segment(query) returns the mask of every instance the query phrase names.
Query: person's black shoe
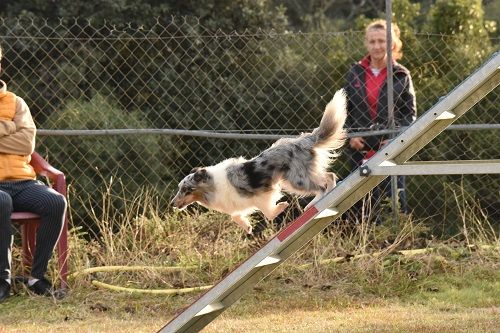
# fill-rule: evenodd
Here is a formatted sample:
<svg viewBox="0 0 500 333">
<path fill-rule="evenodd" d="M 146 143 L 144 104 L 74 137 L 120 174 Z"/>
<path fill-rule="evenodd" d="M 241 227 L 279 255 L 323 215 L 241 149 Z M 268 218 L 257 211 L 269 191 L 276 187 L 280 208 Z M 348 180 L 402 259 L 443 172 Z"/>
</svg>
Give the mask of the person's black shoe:
<svg viewBox="0 0 500 333">
<path fill-rule="evenodd" d="M 2 279 L 0 279 L 0 302 L 2 302 L 7 299 L 10 295 L 10 292 L 11 286 L 6 280 Z"/>
<path fill-rule="evenodd" d="M 47 296 L 51 296 L 53 295 L 53 291 L 52 286 L 50 282 L 44 278 L 42 278 L 30 286 L 28 286 L 29 290 L 38 295 Z"/>
</svg>

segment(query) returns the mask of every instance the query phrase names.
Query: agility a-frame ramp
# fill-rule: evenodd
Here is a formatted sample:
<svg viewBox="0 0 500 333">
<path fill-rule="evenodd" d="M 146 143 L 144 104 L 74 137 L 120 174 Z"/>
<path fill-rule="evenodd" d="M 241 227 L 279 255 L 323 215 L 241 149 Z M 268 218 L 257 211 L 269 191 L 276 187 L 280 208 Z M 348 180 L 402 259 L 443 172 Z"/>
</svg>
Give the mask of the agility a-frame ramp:
<svg viewBox="0 0 500 333">
<path fill-rule="evenodd" d="M 406 163 L 411 157 L 468 110 L 499 85 L 500 79 L 500 52 L 496 52 L 491 58 L 458 86 L 402 132 L 368 161 L 342 181 L 333 189 L 280 232 L 258 251 L 187 307 L 158 332 L 197 332 L 201 330 L 248 291 L 252 290 L 253 286 L 273 271 L 280 264 L 298 250 L 365 195 L 389 175 L 500 173 L 500 160 L 437 162 L 420 162 Z"/>
</svg>

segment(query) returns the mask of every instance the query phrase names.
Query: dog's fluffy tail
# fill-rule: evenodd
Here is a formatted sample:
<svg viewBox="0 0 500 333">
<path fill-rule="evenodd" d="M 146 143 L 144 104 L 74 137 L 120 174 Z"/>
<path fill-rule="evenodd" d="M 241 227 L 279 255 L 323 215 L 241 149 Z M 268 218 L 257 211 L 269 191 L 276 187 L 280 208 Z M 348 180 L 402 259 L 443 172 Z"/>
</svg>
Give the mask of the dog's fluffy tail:
<svg viewBox="0 0 500 333">
<path fill-rule="evenodd" d="M 340 89 L 335 94 L 332 100 L 327 104 L 319 126 L 313 133 L 317 136 L 317 140 L 314 145 L 315 147 L 333 150 L 341 148 L 346 138 L 346 134 L 343 128 L 347 114 L 346 108 L 347 98 L 344 90 Z"/>
</svg>

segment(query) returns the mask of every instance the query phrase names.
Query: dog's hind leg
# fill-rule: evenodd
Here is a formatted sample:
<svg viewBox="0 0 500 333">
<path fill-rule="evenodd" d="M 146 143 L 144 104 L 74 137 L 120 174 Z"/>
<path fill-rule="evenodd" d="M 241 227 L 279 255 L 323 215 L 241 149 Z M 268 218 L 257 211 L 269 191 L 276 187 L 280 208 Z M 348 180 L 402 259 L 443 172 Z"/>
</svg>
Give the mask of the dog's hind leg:
<svg viewBox="0 0 500 333">
<path fill-rule="evenodd" d="M 304 209 L 305 210 L 306 210 L 316 203 L 316 202 L 328 192 L 332 190 L 336 185 L 336 181 L 337 177 L 334 173 L 330 172 L 326 172 L 325 177 L 325 181 L 324 181 L 326 188 L 324 187 L 320 187 L 321 189 L 320 191 L 316 192 L 316 196 L 309 203 Z"/>
<path fill-rule="evenodd" d="M 238 223 L 241 228 L 248 234 L 252 234 L 252 227 L 249 220 L 247 216 L 245 216 L 238 214 L 233 214 L 235 215 L 231 215 L 232 220 L 237 223 Z"/>
<path fill-rule="evenodd" d="M 261 205 L 257 206 L 268 220 L 272 220 L 278 216 L 280 214 L 289 206 L 289 202 L 281 202 L 277 204 L 268 204 L 268 203 Z"/>
<path fill-rule="evenodd" d="M 312 205 L 320 199 L 327 189 L 327 188 L 330 183 L 333 184 L 333 179 L 330 177 L 326 177 L 327 179 L 323 179 L 318 183 L 323 183 L 320 185 L 312 179 L 288 179 L 285 185 L 287 191 L 298 194 L 302 194 L 306 195 L 315 194 L 315 198 L 303 209 L 306 210 Z"/>
</svg>

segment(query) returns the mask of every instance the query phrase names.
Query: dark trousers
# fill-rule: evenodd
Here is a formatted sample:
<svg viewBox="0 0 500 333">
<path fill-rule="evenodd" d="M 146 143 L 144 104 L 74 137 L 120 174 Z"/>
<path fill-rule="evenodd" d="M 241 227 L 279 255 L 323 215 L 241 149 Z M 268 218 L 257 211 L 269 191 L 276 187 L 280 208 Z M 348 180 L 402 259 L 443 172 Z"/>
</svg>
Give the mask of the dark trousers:
<svg viewBox="0 0 500 333">
<path fill-rule="evenodd" d="M 391 178 L 390 176 L 385 179 L 376 187 L 374 189 L 372 193 L 372 198 L 374 201 L 374 203 L 379 205 L 385 198 L 392 198 L 392 187 Z M 406 195 L 405 185 L 406 181 L 406 176 L 396 176 L 397 182 L 397 189 L 399 209 L 401 213 L 407 214 L 409 213 Z"/>
<path fill-rule="evenodd" d="M 23 180 L 19 181 L 0 181 L 0 279 L 6 279 L 11 277 L 11 251 L 13 240 L 12 228 L 10 219 L 12 211 L 23 211 L 37 213 L 41 218 L 41 222 L 36 235 L 36 250 L 33 257 L 33 261 L 31 269 L 31 276 L 38 279 L 43 278 L 47 270 L 49 260 L 62 230 L 67 205 L 64 196 L 37 180 Z"/>
<path fill-rule="evenodd" d="M 380 216 L 383 200 L 392 198 L 392 186 L 391 177 L 389 176 L 373 189 L 364 199 L 357 202 L 351 210 L 352 215 L 357 219 L 360 219 L 369 215 L 376 223 L 380 223 Z M 397 187 L 399 210 L 401 213 L 408 214 L 409 212 L 406 193 L 406 176 L 396 176 L 397 182 Z M 350 164 L 353 169 L 358 168 L 362 163 L 364 155 L 363 153 L 356 151 L 350 151 Z"/>
</svg>

